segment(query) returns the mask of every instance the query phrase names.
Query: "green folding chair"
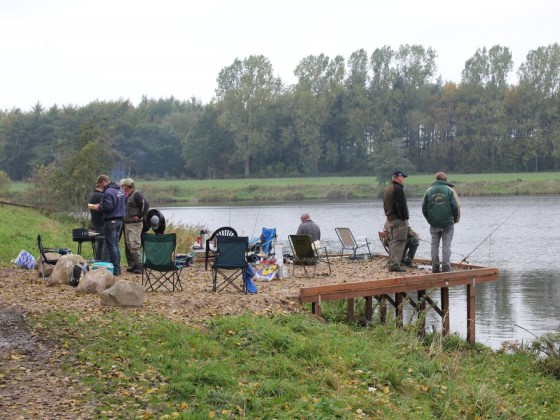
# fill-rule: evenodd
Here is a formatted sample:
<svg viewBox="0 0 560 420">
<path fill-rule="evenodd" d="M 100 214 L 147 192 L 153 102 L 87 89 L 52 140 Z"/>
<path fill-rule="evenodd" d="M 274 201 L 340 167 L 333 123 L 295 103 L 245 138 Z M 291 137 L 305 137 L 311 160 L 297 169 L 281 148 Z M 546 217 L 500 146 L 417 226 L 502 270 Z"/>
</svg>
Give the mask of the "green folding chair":
<svg viewBox="0 0 560 420">
<path fill-rule="evenodd" d="M 181 272 L 185 265 L 175 261 L 176 235 L 174 232 L 169 234 L 145 234 L 143 246 L 143 262 L 142 285 L 148 290 L 156 291 L 162 287 L 171 293 L 177 289 L 182 290 L 182 286 L 180 276 Z"/>
</svg>

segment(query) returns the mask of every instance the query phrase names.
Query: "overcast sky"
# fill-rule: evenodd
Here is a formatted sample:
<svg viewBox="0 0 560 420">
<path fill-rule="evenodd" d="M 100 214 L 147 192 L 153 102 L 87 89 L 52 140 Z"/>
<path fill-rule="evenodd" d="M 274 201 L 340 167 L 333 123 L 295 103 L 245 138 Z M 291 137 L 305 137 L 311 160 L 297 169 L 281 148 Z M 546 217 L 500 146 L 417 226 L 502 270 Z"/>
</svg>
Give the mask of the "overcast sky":
<svg viewBox="0 0 560 420">
<path fill-rule="evenodd" d="M 0 0 L 0 109 L 29 111 L 37 102 L 48 108 L 55 104 L 83 106 L 93 101 L 128 99 L 136 106 L 143 96 L 158 99 L 172 96 L 180 100 L 187 100 L 194 96 L 206 103 L 214 97 L 218 73 L 238 58 L 242 60 L 251 55 L 263 55 L 269 59 L 276 74 L 287 84 L 295 83 L 293 70 L 304 57 L 323 53 L 332 58 L 339 54 L 348 60 L 352 52 L 364 48 L 369 56 L 375 49 L 388 45 L 395 49 L 404 44 L 417 44 L 436 50 L 438 71 L 444 79 L 459 82 L 464 64 L 479 48 L 500 45 L 509 48 L 513 55 L 515 73 L 530 50 L 560 42 L 560 0 L 473 0 L 460 2 L 451 0 L 349 0 L 341 1 L 317 0 L 198 0 Z"/>
</svg>

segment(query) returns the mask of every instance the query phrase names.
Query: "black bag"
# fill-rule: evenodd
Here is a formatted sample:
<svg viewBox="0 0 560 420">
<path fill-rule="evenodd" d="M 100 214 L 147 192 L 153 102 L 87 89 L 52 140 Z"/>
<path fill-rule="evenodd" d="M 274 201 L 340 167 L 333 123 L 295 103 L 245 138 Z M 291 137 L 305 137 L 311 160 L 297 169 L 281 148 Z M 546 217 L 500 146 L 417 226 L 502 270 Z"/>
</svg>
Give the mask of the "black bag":
<svg viewBox="0 0 560 420">
<path fill-rule="evenodd" d="M 69 284 L 74 287 L 77 287 L 82 278 L 89 269 L 89 266 L 85 262 L 83 263 L 79 263 L 75 265 L 74 265 L 71 276 Z"/>
</svg>

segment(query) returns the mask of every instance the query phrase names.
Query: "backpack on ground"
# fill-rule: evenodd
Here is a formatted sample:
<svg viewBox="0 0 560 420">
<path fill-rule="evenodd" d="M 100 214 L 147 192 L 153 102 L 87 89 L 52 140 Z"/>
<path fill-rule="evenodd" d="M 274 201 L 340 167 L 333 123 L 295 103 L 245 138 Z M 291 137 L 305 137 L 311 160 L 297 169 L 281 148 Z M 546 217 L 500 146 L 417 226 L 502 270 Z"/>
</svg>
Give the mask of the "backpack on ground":
<svg viewBox="0 0 560 420">
<path fill-rule="evenodd" d="M 82 262 L 75 264 L 72 271 L 70 279 L 69 284 L 74 287 L 77 287 L 79 283 L 83 277 L 89 270 L 89 266 L 85 262 L 81 263 Z"/>
</svg>

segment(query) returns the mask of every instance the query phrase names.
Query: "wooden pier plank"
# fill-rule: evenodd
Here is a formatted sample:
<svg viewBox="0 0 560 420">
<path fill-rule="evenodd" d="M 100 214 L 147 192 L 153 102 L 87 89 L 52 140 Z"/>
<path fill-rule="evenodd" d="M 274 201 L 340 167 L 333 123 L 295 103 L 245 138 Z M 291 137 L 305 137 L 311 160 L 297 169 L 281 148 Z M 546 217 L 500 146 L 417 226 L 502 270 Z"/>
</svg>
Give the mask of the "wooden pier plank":
<svg viewBox="0 0 560 420">
<path fill-rule="evenodd" d="M 444 335 L 448 334 L 450 329 L 449 310 L 449 287 L 467 285 L 467 342 L 475 343 L 475 321 L 476 283 L 498 281 L 499 271 L 497 267 L 468 266 L 465 270 L 443 273 L 407 276 L 385 279 L 377 279 L 366 281 L 304 287 L 300 288 L 300 303 L 312 303 L 312 311 L 315 315 L 321 317 L 321 301 L 346 299 L 348 307 L 348 319 L 354 319 L 354 299 L 358 297 L 366 298 L 366 319 L 370 320 L 372 316 L 372 297 L 376 298 L 381 304 L 381 319 L 385 318 L 385 303 L 388 299 L 395 307 L 397 324 L 402 325 L 403 301 L 408 298 L 411 304 L 420 312 L 426 309 L 426 300 L 442 318 L 442 331 Z M 436 306 L 426 294 L 426 290 L 434 289 L 441 288 L 441 309 Z M 414 302 L 406 293 L 417 292 L 418 296 L 418 303 Z M 395 301 L 391 300 L 390 294 L 395 294 Z"/>
</svg>

